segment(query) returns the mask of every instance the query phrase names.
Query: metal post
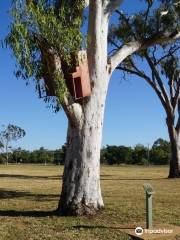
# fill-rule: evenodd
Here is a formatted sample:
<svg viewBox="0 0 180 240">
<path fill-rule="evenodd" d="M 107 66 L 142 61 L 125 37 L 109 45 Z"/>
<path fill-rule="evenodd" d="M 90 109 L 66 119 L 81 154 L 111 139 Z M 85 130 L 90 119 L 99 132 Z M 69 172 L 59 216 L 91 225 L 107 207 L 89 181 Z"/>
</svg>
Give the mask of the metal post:
<svg viewBox="0 0 180 240">
<path fill-rule="evenodd" d="M 152 228 L 152 194 L 148 194 L 146 191 L 146 227 L 147 229 Z"/>
<path fill-rule="evenodd" d="M 147 229 L 152 228 L 152 196 L 154 193 L 153 187 L 149 184 L 144 184 L 144 188 L 146 195 L 146 227 Z"/>
</svg>

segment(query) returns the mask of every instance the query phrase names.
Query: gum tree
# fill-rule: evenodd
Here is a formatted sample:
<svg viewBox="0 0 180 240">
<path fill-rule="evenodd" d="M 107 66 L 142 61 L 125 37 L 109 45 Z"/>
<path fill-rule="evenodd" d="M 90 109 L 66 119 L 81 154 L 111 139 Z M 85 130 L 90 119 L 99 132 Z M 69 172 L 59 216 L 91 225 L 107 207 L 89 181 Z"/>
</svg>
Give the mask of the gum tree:
<svg viewBox="0 0 180 240">
<path fill-rule="evenodd" d="M 166 114 L 166 121 L 171 147 L 171 154 L 169 174 L 169 178 L 180 178 L 180 65 L 179 58 L 180 42 L 179 40 L 174 43 L 165 43 L 160 46 L 155 45 L 142 50 L 133 55 L 130 56 L 117 66 L 116 69 L 135 75 L 145 80 L 154 91 L 158 97 L 163 108 Z M 125 42 L 127 38 L 141 38 L 142 34 L 146 36 L 150 33 L 157 31 L 157 27 L 160 32 L 164 25 L 166 26 L 166 30 L 171 29 L 173 25 L 179 27 L 180 2 L 163 1 L 165 2 L 156 13 L 156 18 L 152 15 L 152 11 L 154 11 L 152 2 L 149 4 L 147 11 L 131 19 L 126 15 L 118 10 L 115 11 L 118 15 L 121 26 L 119 28 L 115 27 L 111 27 L 111 32 L 110 41 L 114 46 L 118 47 L 118 40 L 123 39 Z"/>
<path fill-rule="evenodd" d="M 6 163 L 8 166 L 9 155 L 9 151 L 11 147 L 11 143 L 12 141 L 16 141 L 21 138 L 25 136 L 26 133 L 25 132 L 23 129 L 15 125 L 10 124 L 6 127 L 4 127 L 4 128 L 0 133 L 0 147 L 1 151 L 5 154 L 6 158 Z"/>
<path fill-rule="evenodd" d="M 136 63 L 134 61 L 131 56 L 128 60 L 129 64 L 124 63 L 117 68 L 131 74 L 136 75 L 146 81 L 154 91 L 159 99 L 162 106 L 165 111 L 166 115 L 166 123 L 168 131 L 171 147 L 171 154 L 169 174 L 169 178 L 180 178 L 180 70 L 179 59 L 177 55 L 171 53 L 175 51 L 180 48 L 176 46 L 170 48 L 169 52 L 157 58 L 157 50 L 153 48 L 148 50 L 143 53 L 143 58 L 149 66 L 150 73 L 146 72 Z"/>
<path fill-rule="evenodd" d="M 58 212 L 67 215 L 76 215 L 93 214 L 104 206 L 101 193 L 100 182 L 100 152 L 105 103 L 110 77 L 117 66 L 127 57 L 137 51 L 144 49 L 153 44 L 160 44 L 178 39 L 180 35 L 176 25 L 170 29 L 162 28 L 160 32 L 153 32 L 146 37 L 142 36 L 138 39 L 133 38 L 126 41 L 121 41 L 121 46 L 112 54 L 108 54 L 108 27 L 111 16 L 116 9 L 121 7 L 122 0 L 94 0 L 86 1 L 78 0 L 72 1 L 68 0 L 46 1 L 30 0 L 26 1 L 20 0 L 14 1 L 12 13 L 13 19 L 11 26 L 11 31 L 7 39 L 8 43 L 13 50 L 20 67 L 16 74 L 26 79 L 33 77 L 40 91 L 43 87 L 48 92 L 53 89 L 55 97 L 47 97 L 44 99 L 52 104 L 57 103 L 57 107 L 61 106 L 67 115 L 68 121 L 67 144 L 62 190 L 58 208 Z M 86 7 L 88 12 L 87 51 L 89 72 L 92 92 L 90 97 L 85 97 L 79 102 L 75 101 L 68 90 L 69 74 L 73 72 L 78 64 L 76 55 L 83 45 L 83 39 L 79 29 L 84 20 L 83 13 Z M 163 3 L 158 1 L 158 7 Z M 44 85 L 41 79 L 44 79 Z M 51 88 L 47 87 L 52 84 Z"/>
</svg>

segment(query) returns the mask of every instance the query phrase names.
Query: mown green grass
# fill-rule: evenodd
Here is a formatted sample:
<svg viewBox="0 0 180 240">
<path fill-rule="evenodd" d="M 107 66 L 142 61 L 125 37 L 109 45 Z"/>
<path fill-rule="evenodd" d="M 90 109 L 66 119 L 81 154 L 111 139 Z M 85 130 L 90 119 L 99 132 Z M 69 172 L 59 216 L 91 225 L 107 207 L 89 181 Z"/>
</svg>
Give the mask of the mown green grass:
<svg viewBox="0 0 180 240">
<path fill-rule="evenodd" d="M 101 170 L 101 184 L 105 205 L 105 209 L 97 215 L 93 217 L 59 217 L 51 213 L 56 209 L 58 203 L 61 186 L 61 180 L 63 168 L 58 166 L 19 165 L 15 166 L 11 165 L 7 166 L 0 165 L 0 240 L 69 240 L 73 239 L 78 240 L 107 240 L 111 239 L 115 240 L 128 239 L 127 235 L 123 233 L 123 228 L 133 228 L 139 225 L 145 221 L 145 196 L 143 188 L 143 184 L 147 182 L 153 185 L 156 192 L 153 199 L 154 215 L 154 221 L 160 224 L 165 223 L 174 224 L 180 226 L 180 180 L 167 179 L 168 171 L 167 167 L 112 166 L 103 166 Z"/>
</svg>

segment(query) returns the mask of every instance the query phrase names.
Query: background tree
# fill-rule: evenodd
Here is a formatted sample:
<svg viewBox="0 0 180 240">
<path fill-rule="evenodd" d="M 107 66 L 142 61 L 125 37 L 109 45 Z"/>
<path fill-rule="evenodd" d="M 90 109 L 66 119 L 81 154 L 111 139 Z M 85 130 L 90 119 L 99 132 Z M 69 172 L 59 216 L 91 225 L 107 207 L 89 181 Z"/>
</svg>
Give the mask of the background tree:
<svg viewBox="0 0 180 240">
<path fill-rule="evenodd" d="M 25 130 L 15 125 L 10 124 L 6 127 L 4 127 L 4 128 L 0 133 L 0 140 L 1 150 L 5 153 L 6 159 L 6 164 L 8 164 L 9 155 L 9 151 L 11 147 L 11 143 L 12 141 L 16 141 L 21 138 L 25 136 Z"/>
<path fill-rule="evenodd" d="M 13 19 L 11 26 L 11 31 L 7 39 L 7 42 L 13 50 L 20 68 L 16 75 L 27 79 L 32 76 L 36 81 L 37 89 L 46 91 L 48 96 L 53 95 L 52 101 L 55 101 L 57 109 L 61 106 L 67 115 L 68 123 L 67 143 L 62 191 L 58 209 L 62 214 L 69 215 L 74 215 L 93 214 L 104 206 L 101 194 L 100 181 L 100 151 L 101 145 L 105 103 L 110 78 L 117 65 L 127 57 L 137 51 L 144 49 L 153 44 L 162 43 L 178 39 L 180 36 L 177 25 L 173 24 L 168 29 L 165 23 L 160 30 L 156 28 L 155 22 L 149 24 L 155 29 L 145 37 L 144 31 L 138 39 L 133 38 L 121 41 L 121 47 L 111 54 L 108 54 L 108 26 L 111 15 L 121 4 L 123 0 L 109 0 L 85 1 L 81 0 L 33 1 L 34 0 L 24 1 L 16 0 L 12 9 Z M 71 79 L 68 75 L 77 69 L 78 64 L 77 53 L 81 48 L 83 44 L 80 28 L 83 21 L 83 9 L 89 5 L 87 53 L 90 80 L 91 86 L 91 96 L 82 99 L 78 101 L 72 97 L 70 89 L 68 86 Z M 156 1 L 158 10 L 154 11 L 153 17 L 157 19 L 157 13 L 164 3 L 164 1 Z M 147 5 L 145 12 L 149 9 L 149 5 Z M 45 101 L 50 100 L 46 96 Z M 137 12 L 137 16 L 142 14 Z M 40 80 L 44 78 L 44 82 Z"/>
<path fill-rule="evenodd" d="M 174 44 L 169 45 L 164 43 L 162 47 L 156 46 L 148 48 L 136 53 L 135 55 L 131 56 L 118 66 L 117 69 L 125 71 L 129 73 L 134 74 L 143 79 L 152 87 L 159 99 L 166 113 L 166 120 L 171 146 L 171 156 L 169 176 L 171 178 L 180 177 L 180 117 L 179 113 L 180 99 L 180 69 L 179 60 L 177 55 L 180 48 L 179 41 Z M 146 39 L 153 33 L 160 34 L 164 26 L 166 26 L 168 32 L 174 25 L 179 26 L 180 5 L 179 1 L 164 1 L 160 8 L 155 13 L 156 17 L 154 17 L 153 0 L 148 5 L 147 11 L 135 16 L 131 19 L 123 13 L 117 10 L 117 13 L 119 17 L 120 26 L 119 28 L 112 26 L 111 30 L 110 41 L 114 46 L 118 47 L 118 41 L 126 41 L 129 39 L 138 39 L 142 37 L 142 33 Z M 144 66 L 140 63 L 140 59 L 146 61 L 147 71 L 144 71 Z"/>
<path fill-rule="evenodd" d="M 10 161 L 14 163 L 15 162 L 17 164 L 21 162 L 22 160 L 21 156 L 22 154 L 22 150 L 19 146 L 19 148 L 15 149 L 12 150 L 12 154 L 10 156 Z"/>
<path fill-rule="evenodd" d="M 124 163 L 122 164 L 126 164 L 131 163 L 132 159 L 132 149 L 131 147 L 121 146 L 111 146 L 107 145 L 105 149 L 104 147 L 101 151 L 101 162 L 108 163 L 109 165 L 118 164 L 118 165 Z"/>
<path fill-rule="evenodd" d="M 49 155 L 48 156 L 48 151 L 42 147 L 37 151 L 37 158 L 40 163 L 44 163 L 44 165 L 47 165 L 48 162 L 50 162 Z"/>
<path fill-rule="evenodd" d="M 137 144 L 134 148 L 132 155 L 132 163 L 135 164 L 142 164 L 146 165 L 149 164 L 148 157 L 148 148 L 144 146 L 141 144 Z"/>
<path fill-rule="evenodd" d="M 125 164 L 140 164 L 145 165 L 149 164 L 160 165 L 165 165 L 169 163 L 171 152 L 171 148 L 169 142 L 160 138 L 154 142 L 154 143 L 151 149 L 148 148 L 141 144 L 137 144 L 134 148 L 125 146 L 112 146 L 108 145 L 101 149 L 101 163 L 104 164 L 114 165 Z M 14 163 L 18 164 L 23 163 L 44 164 L 46 160 L 47 165 L 48 164 L 64 165 L 66 147 L 64 144 L 60 149 L 54 150 L 48 150 L 42 147 L 37 150 L 30 151 L 19 148 L 15 149 L 10 149 L 12 150 L 9 154 L 9 163 Z M 3 163 L 5 158 L 5 154 L 0 152 L 0 163 Z M 150 158 L 147 158 L 149 154 Z"/>
<path fill-rule="evenodd" d="M 150 162 L 156 165 L 163 164 L 169 164 L 170 157 L 171 153 L 171 146 L 169 142 L 160 138 L 158 139 L 154 142 L 154 143 L 150 152 Z"/>
<path fill-rule="evenodd" d="M 19 150 L 18 148 L 16 152 L 15 150 L 15 157 L 17 157 L 17 162 L 20 163 L 30 163 L 31 162 L 30 157 L 30 151 L 22 149 Z M 13 153 L 14 155 L 14 152 Z"/>
<path fill-rule="evenodd" d="M 122 146 L 110 146 L 108 145 L 101 150 L 101 163 L 103 164 L 107 164 L 111 165 L 116 164 L 130 164 L 147 165 L 151 164 L 160 165 L 165 165 L 169 163 L 170 156 L 171 154 L 171 150 L 170 143 L 164 139 L 158 138 L 153 144 L 152 148 L 147 147 L 142 144 L 137 144 L 134 148 L 130 147 Z"/>
<path fill-rule="evenodd" d="M 144 57 L 150 69 L 150 74 L 144 73 L 143 69 L 139 68 L 134 62 L 131 57 L 130 63 L 131 62 L 133 66 L 129 71 L 127 67 L 127 71 L 137 75 L 146 80 L 147 83 L 152 87 L 159 99 L 166 113 L 166 122 L 168 130 L 171 147 L 171 156 L 169 176 L 171 178 L 180 177 L 180 153 L 179 155 L 180 149 L 180 113 L 179 109 L 180 105 L 180 70 L 179 59 L 177 55 L 175 55 L 174 51 L 178 52 L 179 46 L 175 45 L 170 47 L 167 51 L 169 53 L 164 53 L 161 57 L 157 57 L 159 53 L 156 48 L 148 49 L 148 51 L 143 52 L 140 57 Z"/>
<path fill-rule="evenodd" d="M 57 165 L 64 165 L 65 161 L 66 149 L 67 147 L 65 143 L 60 149 L 55 149 L 57 150 L 53 151 L 53 163 Z"/>
<path fill-rule="evenodd" d="M 166 122 L 168 130 L 171 147 L 171 157 L 169 175 L 170 178 L 180 177 L 180 120 L 180 110 L 179 112 L 180 104 L 180 78 L 179 51 L 180 47 L 178 43 L 169 46 L 163 46 L 160 52 L 160 48 L 154 47 L 140 53 L 133 57 L 129 57 L 128 60 L 119 66 L 118 65 L 118 69 L 123 70 L 127 72 L 138 76 L 144 79 L 151 87 L 154 91 L 158 97 L 166 113 Z M 144 73 L 144 67 L 140 66 L 141 64 L 138 63 L 137 57 L 138 57 L 146 62 L 147 71 Z"/>
</svg>

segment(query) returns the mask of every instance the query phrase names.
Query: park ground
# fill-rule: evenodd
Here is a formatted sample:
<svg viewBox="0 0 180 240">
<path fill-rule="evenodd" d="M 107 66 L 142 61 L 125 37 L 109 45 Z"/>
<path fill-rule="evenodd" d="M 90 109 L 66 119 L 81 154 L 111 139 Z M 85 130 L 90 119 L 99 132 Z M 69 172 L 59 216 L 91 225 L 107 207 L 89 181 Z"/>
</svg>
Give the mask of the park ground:
<svg viewBox="0 0 180 240">
<path fill-rule="evenodd" d="M 0 165 L 0 240 L 82 240 L 110 240 L 124 240 L 129 239 L 127 235 L 123 233 L 123 228 L 133 228 L 140 225 L 140 223 L 145 221 L 145 196 L 143 188 L 143 183 L 151 183 L 155 190 L 153 201 L 154 222 L 161 224 L 172 224 L 180 226 L 180 180 L 174 179 L 167 179 L 168 173 L 168 167 L 162 166 L 151 167 L 131 166 L 101 166 L 101 184 L 105 205 L 105 209 L 94 217 L 64 217 L 56 216 L 52 211 L 56 209 L 58 202 L 61 188 L 63 167 L 59 166 L 25 165 L 10 165 L 8 166 Z"/>
</svg>

